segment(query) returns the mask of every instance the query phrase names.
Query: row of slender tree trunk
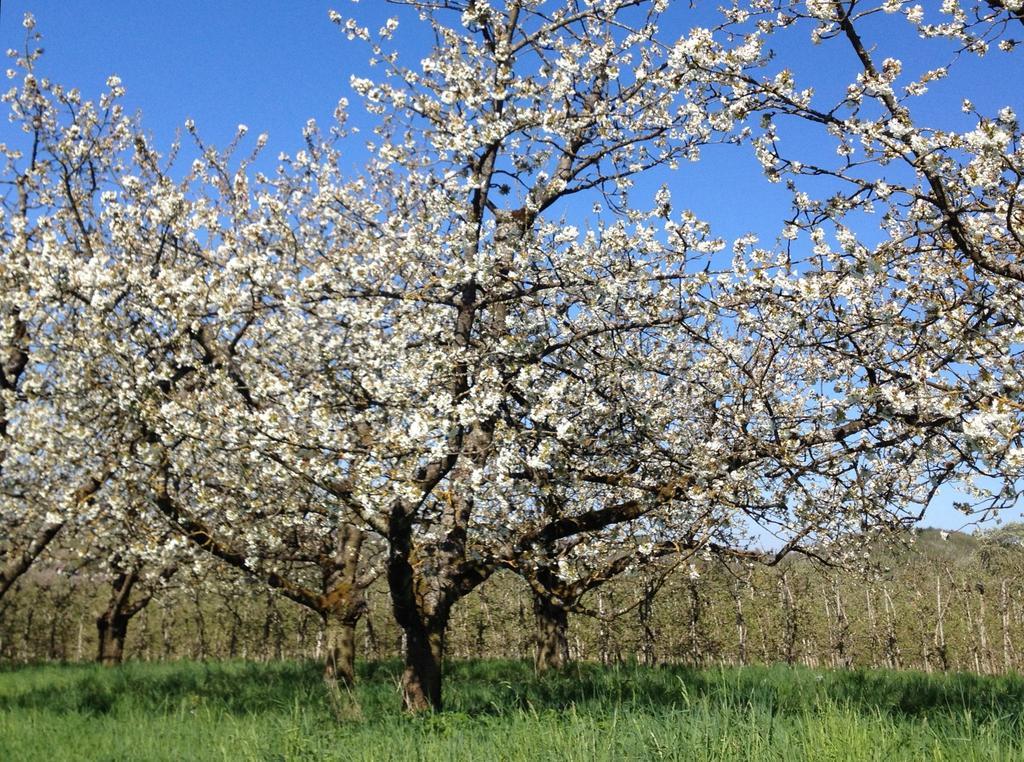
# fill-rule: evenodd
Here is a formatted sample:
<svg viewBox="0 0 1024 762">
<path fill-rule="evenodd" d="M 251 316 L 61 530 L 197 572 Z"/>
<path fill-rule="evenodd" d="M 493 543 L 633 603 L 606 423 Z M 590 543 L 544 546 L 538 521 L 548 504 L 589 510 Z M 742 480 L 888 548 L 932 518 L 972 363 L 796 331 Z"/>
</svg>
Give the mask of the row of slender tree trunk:
<svg viewBox="0 0 1024 762">
<path fill-rule="evenodd" d="M 99 662 L 113 666 L 125 658 L 319 658 L 342 685 L 352 684 L 356 657 L 391 658 L 405 649 L 427 651 L 426 664 L 439 667 L 443 658 L 530 657 L 538 671 L 563 668 L 576 658 L 610 663 L 631 659 L 642 663 L 735 664 L 778 661 L 815 667 L 871 666 L 998 673 L 1020 669 L 1024 639 L 1024 591 L 1018 578 L 998 577 L 975 582 L 941 568 L 909 587 L 899 581 L 865 582 L 838 576 L 820 577 L 791 570 L 758 580 L 738 579 L 727 582 L 681 579 L 656 592 L 635 580 L 622 580 L 593 594 L 594 618 L 574 614 L 554 600 L 524 589 L 504 574 L 464 601 L 444 630 L 435 629 L 424 642 L 412 644 L 392 620 L 387 592 L 373 587 L 359 609 L 327 616 L 293 606 L 254 585 L 244 597 L 231 587 L 218 596 L 196 585 L 162 589 L 141 584 L 138 571 L 129 569 L 112 576 L 106 595 L 87 597 L 85 586 L 26 586 L 4 600 L 0 612 L 0 654 L 7 659 L 83 659 L 92 647 Z M 94 607 L 99 599 L 94 639 L 87 635 L 85 607 Z M 622 600 L 639 596 L 640 604 L 615 617 Z"/>
</svg>

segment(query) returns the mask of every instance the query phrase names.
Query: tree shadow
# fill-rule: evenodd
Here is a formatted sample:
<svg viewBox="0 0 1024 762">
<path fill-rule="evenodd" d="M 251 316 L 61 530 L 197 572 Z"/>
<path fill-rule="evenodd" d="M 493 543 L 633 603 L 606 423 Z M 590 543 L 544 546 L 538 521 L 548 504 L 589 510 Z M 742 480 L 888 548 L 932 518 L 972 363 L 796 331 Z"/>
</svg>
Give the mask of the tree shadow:
<svg viewBox="0 0 1024 762">
<path fill-rule="evenodd" d="M 1016 676 L 984 676 L 969 674 L 928 674 L 910 671 L 861 670 L 815 670 L 786 666 L 697 669 L 679 666 L 646 667 L 630 664 L 608 667 L 587 663 L 574 664 L 562 671 L 537 677 L 526 662 L 467 662 L 450 665 L 446 706 L 470 714 L 499 714 L 508 710 L 601 712 L 615 708 L 645 711 L 685 710 L 697 701 L 732 711 L 766 711 L 772 714 L 812 712 L 825 705 L 838 706 L 866 715 L 885 714 L 898 718 L 970 716 L 975 723 L 1006 719 L 1020 724 L 1024 715 L 1024 680 Z"/>
<path fill-rule="evenodd" d="M 299 704 L 323 704 L 324 692 L 318 664 L 294 662 L 265 663 L 245 662 L 170 662 L 161 664 L 128 663 L 115 668 L 75 665 L 45 668 L 47 672 L 56 672 L 54 681 L 35 680 L 25 689 L 0 691 L 0 709 L 33 709 L 59 713 L 107 714 L 124 710 L 139 710 L 166 714 L 193 713 L 203 707 L 234 714 L 250 714 L 278 710 Z M 1 679 L 17 680 L 18 673 L 9 673 Z"/>
<path fill-rule="evenodd" d="M 687 711 L 697 702 L 711 709 L 739 713 L 802 714 L 836 706 L 863 714 L 934 721 L 957 717 L 978 724 L 997 721 L 1021 724 L 1024 716 L 1024 679 L 1014 676 L 990 677 L 968 674 L 930 674 L 876 670 L 813 670 L 786 666 L 696 669 L 678 666 L 646 667 L 630 664 L 607 667 L 589 663 L 576 663 L 561 671 L 537 676 L 528 662 L 483 660 L 448 662 L 445 685 L 445 705 L 448 712 L 478 717 L 497 716 L 510 713 L 576 713 L 600 716 L 623 711 L 660 714 L 669 711 Z M 48 666 L 0 673 L 0 710 L 22 709 L 94 715 L 139 711 L 168 715 L 194 713 L 201 710 L 240 715 L 302 711 L 329 718 L 330 710 L 319 664 L 312 662 L 173 662 L 160 664 L 130 663 L 114 669 L 83 665 Z M 402 667 L 400 661 L 360 662 L 358 696 L 366 721 L 399 714 L 398 683 Z"/>
</svg>

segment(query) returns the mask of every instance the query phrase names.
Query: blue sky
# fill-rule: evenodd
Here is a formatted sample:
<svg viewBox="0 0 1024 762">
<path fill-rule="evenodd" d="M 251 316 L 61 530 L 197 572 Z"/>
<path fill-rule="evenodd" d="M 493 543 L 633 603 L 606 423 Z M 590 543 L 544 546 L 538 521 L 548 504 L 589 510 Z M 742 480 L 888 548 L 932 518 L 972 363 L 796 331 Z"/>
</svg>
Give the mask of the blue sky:
<svg viewBox="0 0 1024 762">
<path fill-rule="evenodd" d="M 108 75 L 119 74 L 126 88 L 128 109 L 142 111 L 145 128 L 152 133 L 159 148 L 166 149 L 187 118 L 193 119 L 205 140 L 225 146 L 241 122 L 249 126 L 250 138 L 265 131 L 270 136 L 266 159 L 301 148 L 301 128 L 310 116 L 327 125 L 339 97 L 352 100 L 352 124 L 366 128 L 373 124 L 360 110 L 348 84 L 350 74 L 368 74 L 365 47 L 347 42 L 338 28 L 327 19 L 331 7 L 376 29 L 390 15 L 402 20 L 395 40 L 411 61 L 419 60 L 432 42 L 431 36 L 408 9 L 373 0 L 354 4 L 349 0 L 222 0 L 202 2 L 195 0 L 4 0 L 0 12 L 0 34 L 4 48 L 22 48 L 25 33 L 20 23 L 25 10 L 35 14 L 46 51 L 40 70 L 65 85 L 79 87 L 88 98 L 99 94 Z M 705 149 L 702 161 L 669 177 L 659 176 L 639 186 L 639 193 L 652 193 L 660 182 L 668 180 L 679 208 L 690 208 L 714 223 L 716 233 L 730 239 L 751 231 L 764 231 L 769 243 L 789 208 L 783 188 L 765 183 L 750 153 L 730 146 Z M 969 62 L 960 78 L 936 84 L 918 107 L 928 120 L 952 128 L 970 128 L 958 106 L 966 94 L 988 113 L 1008 104 L 1024 114 L 1021 57 L 994 54 L 983 63 Z M 845 86 L 849 52 L 825 45 L 814 47 L 802 44 L 780 51 L 780 60 L 814 73 L 819 93 Z M 878 45 L 880 58 L 887 47 L 906 57 L 909 70 L 926 66 L 927 43 L 917 43 L 897 17 L 884 16 L 869 25 L 869 43 Z M 939 497 L 925 524 L 959 528 L 964 519 L 951 508 L 952 494 Z M 681 1 L 672 10 L 670 34 L 679 34 L 700 22 Z M 361 164 L 359 144 L 352 143 L 352 166 Z M 0 140 L 11 140 L 10 127 L 0 122 Z"/>
<path fill-rule="evenodd" d="M 127 89 L 127 104 L 144 112 L 146 127 L 165 145 L 187 118 L 194 118 L 202 134 L 215 143 L 227 143 L 239 122 L 248 124 L 254 134 L 269 132 L 274 152 L 298 148 L 300 128 L 311 115 L 326 121 L 346 87 L 354 63 L 346 57 L 352 51 L 326 16 L 331 3 L 306 0 L 299 2 L 268 2 L 264 0 L 237 0 L 161 2 L 42 0 L 31 2 L 4 0 L 0 20 L 4 48 L 21 47 L 23 39 L 22 16 L 28 10 L 36 16 L 46 52 L 42 68 L 56 80 L 80 87 L 85 94 L 99 93 L 108 74 L 120 75 Z"/>
</svg>

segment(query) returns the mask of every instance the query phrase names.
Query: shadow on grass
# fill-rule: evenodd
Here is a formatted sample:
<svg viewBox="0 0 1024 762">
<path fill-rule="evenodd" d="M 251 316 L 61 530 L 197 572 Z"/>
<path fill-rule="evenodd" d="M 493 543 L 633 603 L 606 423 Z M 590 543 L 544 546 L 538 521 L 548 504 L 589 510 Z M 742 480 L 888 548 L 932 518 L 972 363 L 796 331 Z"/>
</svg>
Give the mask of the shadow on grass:
<svg viewBox="0 0 1024 762">
<path fill-rule="evenodd" d="M 162 713 L 191 712 L 205 706 L 236 714 L 251 714 L 277 710 L 309 701 L 322 702 L 325 696 L 318 665 L 298 662 L 257 663 L 253 662 L 169 662 L 159 664 L 129 663 L 113 669 L 90 665 L 49 665 L 0 675 L 0 708 L 30 708 L 59 713 L 74 712 L 105 714 L 128 708 Z M 31 685 L 19 688 L 19 677 L 31 677 Z"/>
<path fill-rule="evenodd" d="M 499 713 L 513 709 L 532 711 L 576 709 L 582 711 L 616 708 L 649 711 L 685 709 L 697 701 L 732 710 L 763 709 L 775 714 L 812 711 L 823 703 L 843 706 L 862 713 L 914 717 L 970 713 L 977 722 L 1021 716 L 1024 711 L 1024 680 L 1016 676 L 991 677 L 968 674 L 931 674 L 877 670 L 815 670 L 786 666 L 694 669 L 676 666 L 649 668 L 630 664 L 608 667 L 586 663 L 573 665 L 560 673 L 536 677 L 528 664 L 515 662 L 465 662 L 452 664 L 448 673 L 446 706 L 471 714 Z"/>
<path fill-rule="evenodd" d="M 696 703 L 739 713 L 802 714 L 830 704 L 862 713 L 914 718 L 970 717 L 975 724 L 997 720 L 1019 722 L 1024 712 L 1024 679 L 1015 676 L 989 677 L 965 674 L 944 675 L 883 671 L 817 671 L 787 666 L 695 669 L 670 666 L 647 668 L 629 664 L 611 668 L 585 662 L 538 678 L 528 663 L 507 661 L 470 661 L 449 663 L 445 687 L 446 708 L 451 712 L 473 716 L 574 711 L 583 714 L 601 715 L 621 711 L 660 713 L 671 710 L 685 710 Z M 320 665 L 309 662 L 174 662 L 158 664 L 131 663 L 112 670 L 88 665 L 51 665 L 0 672 L 0 709 L 32 709 L 58 713 L 111 714 L 135 711 L 188 714 L 203 710 L 242 715 L 289 712 L 295 708 L 327 715 L 326 692 L 320 678 Z M 394 661 L 359 664 L 359 696 L 368 720 L 397 714 L 400 664 Z"/>
</svg>

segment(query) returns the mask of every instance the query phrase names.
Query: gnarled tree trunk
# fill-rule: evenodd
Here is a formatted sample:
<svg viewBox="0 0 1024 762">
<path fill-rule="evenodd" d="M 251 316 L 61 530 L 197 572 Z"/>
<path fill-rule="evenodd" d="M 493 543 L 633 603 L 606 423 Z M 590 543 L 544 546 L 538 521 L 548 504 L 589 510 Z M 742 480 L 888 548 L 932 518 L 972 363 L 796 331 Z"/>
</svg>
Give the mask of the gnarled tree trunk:
<svg viewBox="0 0 1024 762">
<path fill-rule="evenodd" d="M 430 595 L 430 601 L 421 601 L 417 595 L 415 573 L 406 554 L 392 542 L 388 566 L 388 578 L 395 618 L 404 635 L 402 687 L 403 707 L 407 712 L 440 711 L 442 707 L 442 668 L 445 632 L 448 624 L 448 608 L 440 599 L 444 596 Z M 433 580 L 439 586 L 442 580 Z"/>
<path fill-rule="evenodd" d="M 535 592 L 533 596 L 533 606 L 536 629 L 535 634 L 535 669 L 537 673 L 563 669 L 569 661 L 568 637 L 568 612 L 565 607 L 552 598 L 543 596 Z"/>
<path fill-rule="evenodd" d="M 365 537 L 362 531 L 348 523 L 338 528 L 334 557 L 324 568 L 324 594 L 319 601 L 320 607 L 319 612 L 324 622 L 324 645 L 325 653 L 324 678 L 329 687 L 351 689 L 355 683 L 356 628 L 359 620 L 366 612 L 365 588 L 369 583 L 359 579 L 360 556 Z"/>
<path fill-rule="evenodd" d="M 442 670 L 445 633 L 447 626 L 447 617 L 426 620 L 403 628 L 406 639 L 402 680 L 403 706 L 407 711 L 414 712 L 429 710 L 440 711 L 442 707 Z"/>
<path fill-rule="evenodd" d="M 403 634 L 404 646 L 403 651 L 404 667 L 402 678 L 403 709 L 408 712 L 440 711 L 442 707 L 442 679 L 445 636 L 452 604 L 475 585 L 467 580 L 464 586 L 459 584 L 458 570 L 454 569 L 448 574 L 437 574 L 430 577 L 418 575 L 411 562 L 412 542 L 411 531 L 408 525 L 394 522 L 389 539 L 389 555 L 387 565 L 387 577 L 395 619 Z"/>
<path fill-rule="evenodd" d="M 333 605 L 323 611 L 324 631 L 323 643 L 325 654 L 323 677 L 333 709 L 337 718 L 344 721 L 362 718 L 362 711 L 354 690 L 355 686 L 356 626 L 363 612 L 361 591 L 346 589 L 355 594 L 341 599 L 334 598 Z"/>
<path fill-rule="evenodd" d="M 324 679 L 328 684 L 336 684 L 345 688 L 352 688 L 355 684 L 356 628 L 359 615 L 349 616 L 328 612 L 323 615 L 324 625 L 324 646 L 325 650 Z"/>
</svg>

